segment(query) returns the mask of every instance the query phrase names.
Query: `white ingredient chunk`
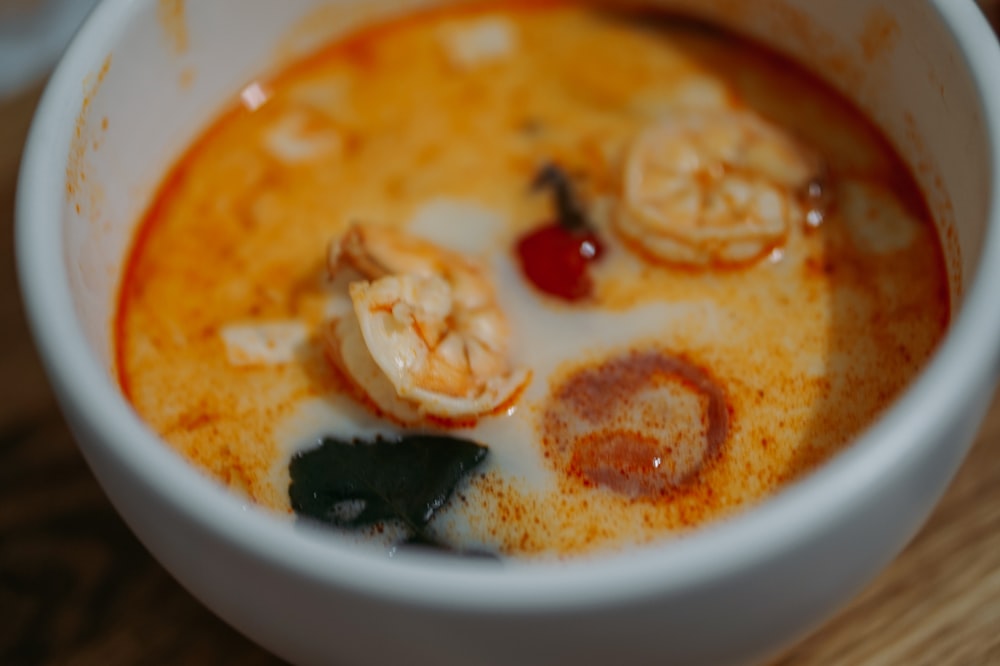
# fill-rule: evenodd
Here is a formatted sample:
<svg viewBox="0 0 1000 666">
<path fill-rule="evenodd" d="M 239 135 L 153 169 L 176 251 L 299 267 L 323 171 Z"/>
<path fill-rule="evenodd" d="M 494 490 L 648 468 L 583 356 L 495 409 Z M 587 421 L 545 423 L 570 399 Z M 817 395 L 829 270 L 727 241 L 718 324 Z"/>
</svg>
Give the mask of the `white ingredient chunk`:
<svg viewBox="0 0 1000 666">
<path fill-rule="evenodd" d="M 507 58 L 517 47 L 517 35 L 515 26 L 508 20 L 496 16 L 451 24 L 444 29 L 442 35 L 443 43 L 450 61 L 455 66 L 461 69 L 470 69 L 492 63 Z"/>
<path fill-rule="evenodd" d="M 733 95 L 724 83 L 708 78 L 694 78 L 668 87 L 660 86 L 636 92 L 631 101 L 631 107 L 647 118 L 658 120 L 679 111 L 692 110 L 718 111 L 731 107 Z"/>
<path fill-rule="evenodd" d="M 237 367 L 282 365 L 294 361 L 297 348 L 306 342 L 309 332 L 305 324 L 298 321 L 275 321 L 277 322 L 234 324 L 223 327 L 220 331 L 220 336 L 224 342 L 229 363 Z"/>
<path fill-rule="evenodd" d="M 319 130 L 309 128 L 309 119 L 302 113 L 293 113 L 283 117 L 273 125 L 269 132 L 265 135 L 264 144 L 271 156 L 289 165 L 311 161 L 339 153 L 342 147 L 341 135 L 331 128 Z"/>
<path fill-rule="evenodd" d="M 838 199 L 841 214 L 845 220 L 855 243 L 865 251 L 877 254 L 888 254 L 906 249 L 914 242 L 921 224 L 909 214 L 896 196 L 885 187 L 870 182 L 847 180 L 839 186 Z"/>
</svg>

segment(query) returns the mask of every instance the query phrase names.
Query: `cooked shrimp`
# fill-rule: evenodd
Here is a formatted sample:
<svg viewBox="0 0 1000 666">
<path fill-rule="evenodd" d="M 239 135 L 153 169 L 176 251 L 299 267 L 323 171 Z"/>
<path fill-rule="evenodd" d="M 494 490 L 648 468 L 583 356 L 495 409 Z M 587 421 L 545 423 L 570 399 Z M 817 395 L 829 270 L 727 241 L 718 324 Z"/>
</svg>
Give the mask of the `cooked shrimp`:
<svg viewBox="0 0 1000 666">
<path fill-rule="evenodd" d="M 380 410 L 404 423 L 413 423 L 427 416 L 448 420 L 465 420 L 491 413 L 511 401 L 529 380 L 529 372 L 511 369 L 506 355 L 510 331 L 486 274 L 462 255 L 417 238 L 384 228 L 354 225 L 331 247 L 327 265 L 333 275 L 348 267 L 365 279 L 350 283 L 349 292 L 354 311 L 334 322 L 327 340 L 332 358 L 348 377 Z"/>
<path fill-rule="evenodd" d="M 623 202 L 616 217 L 616 227 L 623 238 L 656 259 L 680 265 L 737 264 L 752 261 L 782 243 L 795 220 L 803 218 L 802 196 L 815 194 L 820 171 L 820 159 L 790 135 L 749 111 L 723 110 L 678 112 L 641 133 L 631 148 L 625 169 Z"/>
</svg>

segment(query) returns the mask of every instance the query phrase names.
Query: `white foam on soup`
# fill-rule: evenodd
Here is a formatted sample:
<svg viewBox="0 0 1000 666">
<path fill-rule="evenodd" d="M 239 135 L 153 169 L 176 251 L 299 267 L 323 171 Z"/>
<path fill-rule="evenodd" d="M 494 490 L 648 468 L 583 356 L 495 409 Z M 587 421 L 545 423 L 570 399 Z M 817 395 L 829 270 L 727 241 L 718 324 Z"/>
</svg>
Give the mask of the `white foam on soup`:
<svg viewBox="0 0 1000 666">
<path fill-rule="evenodd" d="M 504 237 L 507 222 L 502 214 L 475 201 L 444 197 L 429 199 L 418 208 L 406 226 L 409 232 L 444 247 L 467 254 L 485 254 L 493 248 L 497 247 L 499 240 Z"/>
</svg>

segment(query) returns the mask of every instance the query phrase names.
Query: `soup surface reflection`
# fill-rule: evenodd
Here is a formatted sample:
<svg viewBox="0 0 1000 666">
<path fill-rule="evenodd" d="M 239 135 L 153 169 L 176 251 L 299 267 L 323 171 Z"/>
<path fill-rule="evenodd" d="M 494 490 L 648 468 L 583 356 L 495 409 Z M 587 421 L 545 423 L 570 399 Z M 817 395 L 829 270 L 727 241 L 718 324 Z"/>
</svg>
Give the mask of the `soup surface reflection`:
<svg viewBox="0 0 1000 666">
<path fill-rule="evenodd" d="M 390 513 L 366 524 L 375 496 L 336 495 L 318 515 L 340 525 L 365 523 L 358 536 L 392 544 L 408 539 L 509 556 L 573 557 L 662 539 L 743 510 L 830 458 L 875 419 L 918 372 L 942 337 L 949 321 L 948 285 L 938 235 L 911 177 L 889 146 L 855 109 L 801 69 L 758 47 L 682 18 L 575 3 L 489 4 L 417 14 L 350 35 L 268 81 L 256 84 L 202 136 L 171 171 L 141 225 L 123 281 L 116 339 L 120 384 L 142 417 L 192 463 L 236 492 L 280 512 L 293 512 L 296 475 L 325 436 L 364 455 L 404 435 L 443 435 L 444 451 L 465 451 L 415 521 Z M 396 474 L 386 465 L 417 465 L 397 450 L 367 461 L 367 474 Z M 349 464 L 328 462 L 332 469 L 307 469 L 322 484 Z"/>
</svg>

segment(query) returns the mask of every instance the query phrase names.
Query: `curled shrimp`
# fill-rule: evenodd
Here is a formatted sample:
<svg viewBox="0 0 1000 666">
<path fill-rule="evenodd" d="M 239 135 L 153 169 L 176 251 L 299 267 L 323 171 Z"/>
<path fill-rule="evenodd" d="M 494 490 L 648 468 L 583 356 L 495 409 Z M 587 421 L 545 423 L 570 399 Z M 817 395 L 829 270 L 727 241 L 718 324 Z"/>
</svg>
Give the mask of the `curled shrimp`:
<svg viewBox="0 0 1000 666">
<path fill-rule="evenodd" d="M 333 322 L 327 337 L 328 353 L 344 373 L 382 412 L 404 423 L 415 423 L 427 417 L 461 422 L 491 413 L 513 401 L 531 377 L 527 371 L 511 369 L 506 355 L 510 331 L 486 274 L 464 256 L 421 239 L 382 227 L 354 225 L 329 248 L 328 267 L 332 275 L 349 268 L 363 278 L 348 285 L 353 311 Z"/>
<path fill-rule="evenodd" d="M 649 256 L 668 263 L 692 266 L 743 264 L 758 258 L 783 243 L 794 221 L 805 216 L 801 198 L 818 195 L 821 166 L 818 157 L 790 135 L 752 112 L 732 110 L 678 112 L 641 133 L 632 146 L 626 160 L 623 201 L 615 221 L 619 235 Z M 821 213 L 810 211 L 811 219 Z"/>
</svg>

